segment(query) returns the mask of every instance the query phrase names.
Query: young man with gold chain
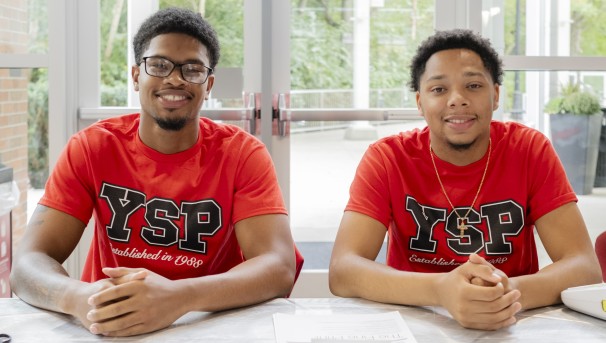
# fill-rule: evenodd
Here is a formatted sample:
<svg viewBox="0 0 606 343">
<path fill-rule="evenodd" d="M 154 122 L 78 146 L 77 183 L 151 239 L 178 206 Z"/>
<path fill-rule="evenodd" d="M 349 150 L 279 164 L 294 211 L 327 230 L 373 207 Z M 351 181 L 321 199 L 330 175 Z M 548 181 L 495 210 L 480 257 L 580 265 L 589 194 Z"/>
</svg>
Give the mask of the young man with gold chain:
<svg viewBox="0 0 606 343">
<path fill-rule="evenodd" d="M 502 63 L 489 41 L 468 30 L 440 31 L 422 43 L 412 61 L 410 86 L 416 93 L 417 106 L 428 125 L 424 128 L 384 138 L 370 146 L 361 161 L 350 189 L 350 199 L 343 216 L 332 254 L 329 277 L 331 291 L 338 296 L 359 297 L 381 302 L 411 305 L 444 307 L 460 325 L 469 328 L 493 330 L 515 324 L 518 311 L 561 302 L 560 292 L 568 287 L 601 282 L 600 269 L 584 222 L 576 203 L 577 199 L 567 179 L 561 164 L 549 141 L 542 133 L 518 123 L 493 121 L 492 114 L 498 107 L 503 72 Z M 539 270 L 534 228 L 553 262 Z M 386 265 L 374 261 L 387 234 L 388 238 Z"/>
</svg>

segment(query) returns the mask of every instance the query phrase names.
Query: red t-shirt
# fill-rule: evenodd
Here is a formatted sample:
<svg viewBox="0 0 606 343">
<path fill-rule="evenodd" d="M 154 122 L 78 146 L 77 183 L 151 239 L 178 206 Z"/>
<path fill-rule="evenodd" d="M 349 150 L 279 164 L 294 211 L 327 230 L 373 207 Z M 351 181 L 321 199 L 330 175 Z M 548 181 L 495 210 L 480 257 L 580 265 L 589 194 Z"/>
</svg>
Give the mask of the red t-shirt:
<svg viewBox="0 0 606 343">
<path fill-rule="evenodd" d="M 381 222 L 388 230 L 387 264 L 399 270 L 422 272 L 447 272 L 466 262 L 470 253 L 477 253 L 510 276 L 535 273 L 539 268 L 534 236 L 534 224 L 540 217 L 565 204 L 577 200 L 555 151 L 546 137 L 537 131 L 517 123 L 505 123 L 493 121 L 491 125 L 492 154 L 483 186 L 469 216 L 468 227 L 461 239 L 457 226 L 458 220 L 441 189 L 429 153 L 429 128 L 407 132 L 382 139 L 370 146 L 361 161 L 350 189 L 350 199 L 346 209 L 367 215 Z M 435 162 L 446 191 L 461 218 L 467 213 L 475 196 L 486 165 L 488 153 L 481 160 L 460 168 L 436 157 Z"/>
<path fill-rule="evenodd" d="M 257 138 L 234 126 L 216 123 L 206 118 L 200 118 L 200 133 L 197 143 L 188 150 L 174 154 L 162 154 L 143 144 L 138 135 L 139 114 L 131 114 L 101 121 L 74 135 L 60 157 L 47 183 L 45 193 L 40 203 L 71 215 L 86 223 L 93 216 L 95 225 L 93 238 L 81 280 L 92 282 L 107 277 L 101 272 L 102 267 L 140 267 L 149 269 L 170 279 L 180 279 L 222 273 L 242 262 L 243 258 L 235 235 L 234 224 L 242 219 L 265 214 L 287 214 L 272 161 L 265 147 Z"/>
</svg>

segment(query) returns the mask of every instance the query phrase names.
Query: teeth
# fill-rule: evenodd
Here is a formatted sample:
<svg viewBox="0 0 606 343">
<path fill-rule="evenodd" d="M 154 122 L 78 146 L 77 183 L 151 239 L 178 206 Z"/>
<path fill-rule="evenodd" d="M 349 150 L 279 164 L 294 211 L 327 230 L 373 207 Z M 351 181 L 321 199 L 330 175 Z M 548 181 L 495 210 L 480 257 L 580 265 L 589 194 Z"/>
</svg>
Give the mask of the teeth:
<svg viewBox="0 0 606 343">
<path fill-rule="evenodd" d="M 163 94 L 162 99 L 169 101 L 180 101 L 185 99 L 185 96 L 171 95 L 164 95 Z"/>
<path fill-rule="evenodd" d="M 456 124 L 461 124 L 466 122 L 466 120 L 458 119 L 452 119 L 450 120 L 449 121 Z"/>
</svg>

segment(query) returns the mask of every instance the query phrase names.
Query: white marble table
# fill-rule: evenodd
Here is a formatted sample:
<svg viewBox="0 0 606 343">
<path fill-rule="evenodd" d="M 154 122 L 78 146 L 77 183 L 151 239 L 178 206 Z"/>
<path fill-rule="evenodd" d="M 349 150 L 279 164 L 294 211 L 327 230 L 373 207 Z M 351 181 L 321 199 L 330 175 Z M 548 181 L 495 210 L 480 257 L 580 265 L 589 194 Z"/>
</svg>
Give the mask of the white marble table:
<svg viewBox="0 0 606 343">
<path fill-rule="evenodd" d="M 547 307 L 524 312 L 518 314 L 518 323 L 511 327 L 497 331 L 482 331 L 465 329 L 461 327 L 440 308 L 411 307 L 381 304 L 357 299 L 329 298 L 310 298 L 278 299 L 255 306 L 234 310 L 215 313 L 193 312 L 182 317 L 170 327 L 150 334 L 126 338 L 108 338 L 92 335 L 74 319 L 68 316 L 34 308 L 15 298 L 0 299 L 0 333 L 10 334 L 13 343 L 30 342 L 91 342 L 100 341 L 123 342 L 276 342 L 272 315 L 276 313 L 337 314 L 376 313 L 380 312 L 399 311 L 418 343 L 463 342 L 560 342 L 564 343 L 575 342 L 606 342 L 606 321 L 581 314 L 562 306 Z"/>
</svg>

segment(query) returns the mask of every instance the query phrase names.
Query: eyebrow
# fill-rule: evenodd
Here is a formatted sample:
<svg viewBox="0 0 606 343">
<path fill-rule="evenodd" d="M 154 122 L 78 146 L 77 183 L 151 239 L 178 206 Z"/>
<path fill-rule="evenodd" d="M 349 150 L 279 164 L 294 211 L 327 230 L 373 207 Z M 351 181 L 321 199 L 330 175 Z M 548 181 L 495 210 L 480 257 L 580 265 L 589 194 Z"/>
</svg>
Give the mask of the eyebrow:
<svg viewBox="0 0 606 343">
<path fill-rule="evenodd" d="M 200 64 L 206 66 L 208 65 L 203 61 L 196 59 L 189 59 L 182 62 L 177 62 L 163 55 L 152 55 L 146 57 L 162 58 L 170 61 L 177 64 Z"/>
<path fill-rule="evenodd" d="M 463 74 L 466 77 L 473 77 L 480 76 L 482 77 L 486 75 L 482 72 L 481 72 L 468 71 Z"/>
<path fill-rule="evenodd" d="M 467 71 L 468 72 L 464 72 L 463 76 L 466 77 L 483 77 L 484 75 L 485 74 L 481 72 Z M 432 81 L 437 80 L 437 81 L 441 80 L 446 79 L 446 76 L 443 74 L 439 74 L 430 77 L 425 81 Z"/>
</svg>

